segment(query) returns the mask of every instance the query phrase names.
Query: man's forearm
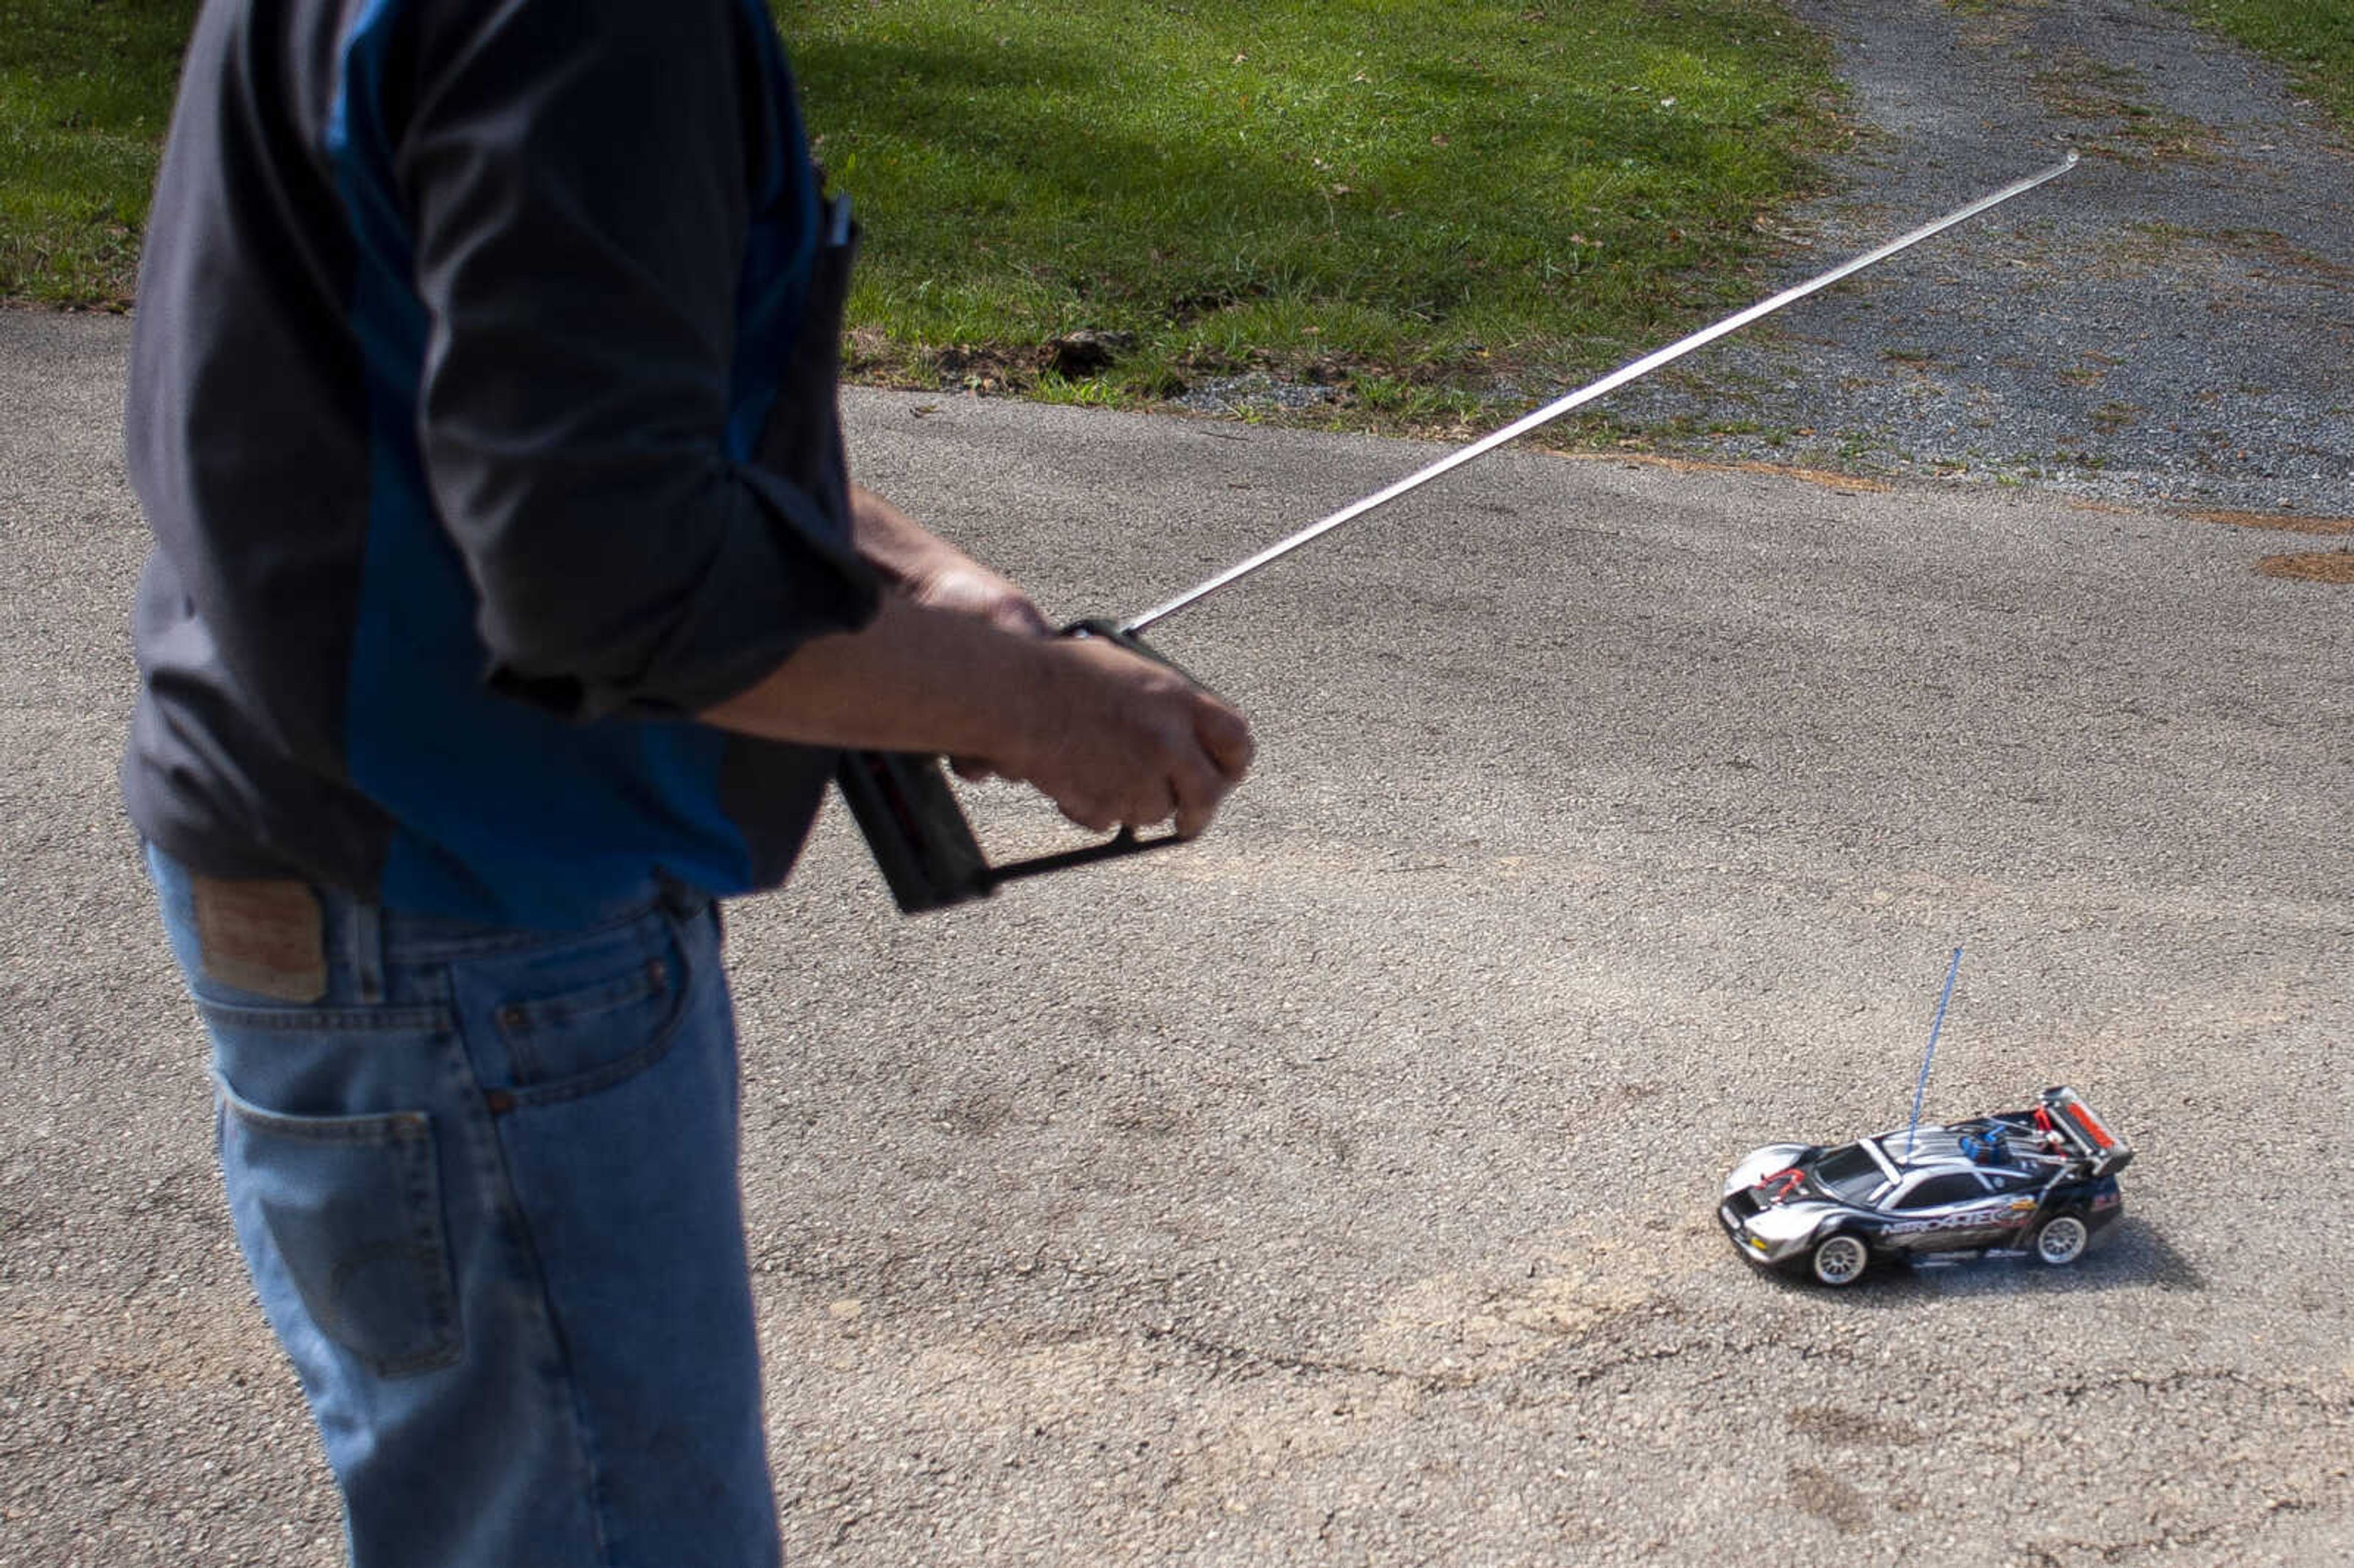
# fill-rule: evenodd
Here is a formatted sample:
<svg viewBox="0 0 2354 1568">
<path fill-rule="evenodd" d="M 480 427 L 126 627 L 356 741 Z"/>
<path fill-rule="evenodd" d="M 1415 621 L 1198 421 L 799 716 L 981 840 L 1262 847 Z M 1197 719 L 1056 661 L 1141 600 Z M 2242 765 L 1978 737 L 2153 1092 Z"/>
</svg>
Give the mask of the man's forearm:
<svg viewBox="0 0 2354 1568">
<path fill-rule="evenodd" d="M 1035 726 L 1035 694 L 1045 678 L 1035 639 L 1012 633 L 970 615 L 921 605 L 903 594 L 886 591 L 875 618 L 857 632 L 827 634 L 808 641 L 762 682 L 702 713 L 705 722 L 769 738 L 812 745 L 997 758 Z"/>
<path fill-rule="evenodd" d="M 1253 747 L 1242 716 L 1171 670 L 1100 639 L 1062 639 L 1019 588 L 922 528 L 871 492 L 854 490 L 854 539 L 861 553 L 899 585 L 861 630 L 811 638 L 755 686 L 704 712 L 703 718 L 721 726 L 801 744 L 938 754 L 1036 786 L 1075 821 L 1099 830 L 1172 819 L 1183 834 L 1200 831 L 1248 766 Z"/>
<path fill-rule="evenodd" d="M 778 739 L 868 749 L 926 751 L 969 757 L 1001 756 L 1011 741 L 1034 726 L 1037 690 L 1049 676 L 1031 641 L 1046 628 L 1020 591 L 926 529 L 875 493 L 852 484 L 852 537 L 856 549 L 903 591 L 886 592 L 875 619 L 860 632 L 814 638 L 760 683 L 703 714 L 707 722 Z"/>
<path fill-rule="evenodd" d="M 853 542 L 860 554 L 900 584 L 912 587 L 927 581 L 946 564 L 969 562 L 969 557 L 926 529 L 877 493 L 854 483 L 851 487 Z"/>
</svg>

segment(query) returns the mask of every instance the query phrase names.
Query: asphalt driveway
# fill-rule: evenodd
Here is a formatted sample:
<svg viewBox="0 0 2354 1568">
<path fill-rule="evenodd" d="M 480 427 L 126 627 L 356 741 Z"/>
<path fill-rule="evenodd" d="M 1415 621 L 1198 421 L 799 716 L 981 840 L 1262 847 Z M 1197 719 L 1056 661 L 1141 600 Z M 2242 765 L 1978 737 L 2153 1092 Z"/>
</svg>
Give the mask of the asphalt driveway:
<svg viewBox="0 0 2354 1568">
<path fill-rule="evenodd" d="M 842 820 L 830 817 L 791 890 L 740 906 L 732 931 L 748 1042 L 748 1191 L 779 1485 L 796 1558 L 854 1562 L 1698 1562 L 1718 1557 L 2325 1563 L 2354 1542 L 2346 1467 L 2354 1394 L 2343 1162 L 2354 870 L 2343 824 L 2354 739 L 2348 590 L 2258 570 L 2291 536 L 2020 493 L 1894 488 L 1511 453 L 1164 627 L 1165 645 L 1259 715 L 1263 761 L 1213 838 L 1181 853 L 1011 890 L 985 906 L 902 921 Z M 8 568 L 5 1102 L 0 1102 L 0 1559 L 30 1564 L 334 1561 L 334 1516 L 291 1383 L 249 1302 L 215 1197 L 202 1054 L 145 906 L 111 779 L 130 675 L 121 618 L 142 540 L 113 454 L 119 324 L 2 315 Z M 1027 577 L 1058 611 L 1127 611 L 1429 455 L 1380 442 L 943 398 L 854 395 L 853 437 L 870 477 Z M 1947 952 L 1967 947 L 1929 1112 L 1968 1115 L 2072 1082 L 2140 1145 L 2124 1230 L 2065 1275 L 1999 1260 L 1894 1277 L 1836 1298 L 1754 1277 L 1712 1230 L 1714 1182 L 1754 1143 L 1853 1135 L 1902 1121 Z M 1060 840 L 1010 792 L 979 791 L 972 811 L 1001 853 Z"/>
</svg>

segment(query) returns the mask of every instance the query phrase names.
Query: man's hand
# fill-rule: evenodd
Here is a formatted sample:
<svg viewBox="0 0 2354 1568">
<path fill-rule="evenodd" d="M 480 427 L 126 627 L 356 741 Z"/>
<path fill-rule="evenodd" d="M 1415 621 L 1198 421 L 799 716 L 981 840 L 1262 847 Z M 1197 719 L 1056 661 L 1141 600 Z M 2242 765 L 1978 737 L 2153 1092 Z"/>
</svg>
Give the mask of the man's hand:
<svg viewBox="0 0 2354 1568">
<path fill-rule="evenodd" d="M 1199 833 L 1249 767 L 1255 746 L 1240 713 L 1170 669 L 1102 639 L 1061 637 L 1021 589 L 917 524 L 873 493 L 853 487 L 854 537 L 859 550 L 894 581 L 874 622 L 858 632 L 814 638 L 756 686 L 705 712 L 708 722 L 779 739 L 855 748 L 947 753 L 969 779 L 1000 774 L 1036 787 L 1073 821 L 1096 832 L 1172 821 L 1181 835 Z"/>
<path fill-rule="evenodd" d="M 1207 828 L 1224 797 L 1245 777 L 1256 749 L 1246 723 L 1238 712 L 1169 669 L 1101 639 L 1076 638 L 1052 643 L 1036 723 L 1016 733 L 1005 753 L 989 758 L 989 767 L 1042 790 L 1070 820 L 1094 831 L 1145 827 L 1173 818 L 1177 833 L 1190 837 Z"/>
</svg>

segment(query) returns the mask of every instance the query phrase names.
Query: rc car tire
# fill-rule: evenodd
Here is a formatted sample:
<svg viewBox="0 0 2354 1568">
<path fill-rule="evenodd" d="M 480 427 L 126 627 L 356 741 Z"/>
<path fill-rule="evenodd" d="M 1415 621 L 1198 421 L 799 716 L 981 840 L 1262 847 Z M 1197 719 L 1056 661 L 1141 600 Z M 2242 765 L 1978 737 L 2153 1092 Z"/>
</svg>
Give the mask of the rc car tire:
<svg viewBox="0 0 2354 1568">
<path fill-rule="evenodd" d="M 1842 1233 L 1826 1238 L 1814 1246 L 1809 1266 L 1814 1277 L 1824 1286 L 1840 1287 L 1851 1284 L 1864 1274 L 1869 1259 L 1869 1254 L 1864 1243 L 1854 1235 Z"/>
<path fill-rule="evenodd" d="M 2090 1236 L 2089 1229 L 2081 1218 L 2073 1214 L 2062 1213 L 2047 1218 L 2037 1227 L 2032 1243 L 2033 1255 L 2041 1263 L 2054 1266 L 2062 1266 L 2074 1263 L 2084 1251 Z"/>
</svg>

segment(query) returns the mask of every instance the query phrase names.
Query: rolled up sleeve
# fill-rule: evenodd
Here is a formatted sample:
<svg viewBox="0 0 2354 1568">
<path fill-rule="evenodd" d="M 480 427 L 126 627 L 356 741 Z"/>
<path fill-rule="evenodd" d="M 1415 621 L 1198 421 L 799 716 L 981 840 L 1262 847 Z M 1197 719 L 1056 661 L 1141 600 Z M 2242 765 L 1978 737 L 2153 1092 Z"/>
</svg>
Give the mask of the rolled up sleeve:
<svg viewBox="0 0 2354 1568">
<path fill-rule="evenodd" d="M 571 716 L 692 715 L 753 684 L 811 637 L 861 626 L 875 608 L 876 579 L 849 544 L 849 525 L 813 493 L 728 450 L 732 371 L 763 87 L 744 34 L 748 8 L 722 0 L 647 5 L 641 0 L 509 0 L 490 6 L 429 5 L 417 37 L 417 99 L 398 147 L 398 176 L 414 224 L 416 281 L 429 325 L 419 400 L 419 445 L 435 508 L 473 581 L 493 686 Z"/>
</svg>

